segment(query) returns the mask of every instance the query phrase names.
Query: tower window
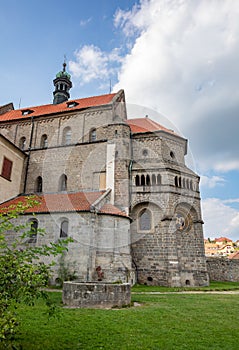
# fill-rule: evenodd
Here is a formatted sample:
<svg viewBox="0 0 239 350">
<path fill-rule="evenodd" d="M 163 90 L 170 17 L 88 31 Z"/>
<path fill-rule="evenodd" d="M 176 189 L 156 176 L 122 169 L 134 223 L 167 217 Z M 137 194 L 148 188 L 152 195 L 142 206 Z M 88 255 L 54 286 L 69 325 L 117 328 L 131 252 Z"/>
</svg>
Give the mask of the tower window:
<svg viewBox="0 0 239 350">
<path fill-rule="evenodd" d="M 150 186 L 150 177 L 147 173 L 146 180 L 146 185 L 149 186 Z"/>
<path fill-rule="evenodd" d="M 151 229 L 151 224 L 152 218 L 151 211 L 147 209 L 144 209 L 140 212 L 139 217 L 139 227 L 140 231 L 150 231 Z"/>
<path fill-rule="evenodd" d="M 31 221 L 30 219 L 30 230 L 31 230 L 30 234 L 30 238 L 28 239 L 28 243 L 36 243 L 37 241 L 37 235 L 38 225 L 38 221 L 36 219 L 32 219 Z"/>
<path fill-rule="evenodd" d="M 139 175 L 136 175 L 135 180 L 135 184 L 136 186 L 140 186 L 140 180 Z"/>
<path fill-rule="evenodd" d="M 37 193 L 41 193 L 43 189 L 43 181 L 41 176 L 38 176 L 37 180 L 36 181 L 36 191 Z"/>
<path fill-rule="evenodd" d="M 96 129 L 92 129 L 90 132 L 90 137 L 89 141 L 92 142 L 96 141 Z"/>
<path fill-rule="evenodd" d="M 60 232 L 60 238 L 64 238 L 68 237 L 68 228 L 69 224 L 68 220 L 64 219 L 61 223 Z"/>
<path fill-rule="evenodd" d="M 25 150 L 26 146 L 26 137 L 21 137 L 19 143 L 19 147 L 21 150 Z"/>
<path fill-rule="evenodd" d="M 41 141 L 41 148 L 47 148 L 48 146 L 48 139 L 46 134 L 44 134 L 43 136 L 42 134 Z"/>
<path fill-rule="evenodd" d="M 161 180 L 161 176 L 159 173 L 157 176 L 157 185 L 160 185 L 162 181 Z"/>
<path fill-rule="evenodd" d="M 143 175 L 141 175 L 141 186 L 145 186 L 145 176 Z"/>
<path fill-rule="evenodd" d="M 67 176 L 64 174 L 62 174 L 59 181 L 59 191 L 67 191 Z"/>
<path fill-rule="evenodd" d="M 70 127 L 66 127 L 65 129 L 64 127 L 63 134 L 62 144 L 65 145 L 70 145 L 71 141 L 71 137 L 72 133 L 71 134 L 71 129 Z"/>
</svg>

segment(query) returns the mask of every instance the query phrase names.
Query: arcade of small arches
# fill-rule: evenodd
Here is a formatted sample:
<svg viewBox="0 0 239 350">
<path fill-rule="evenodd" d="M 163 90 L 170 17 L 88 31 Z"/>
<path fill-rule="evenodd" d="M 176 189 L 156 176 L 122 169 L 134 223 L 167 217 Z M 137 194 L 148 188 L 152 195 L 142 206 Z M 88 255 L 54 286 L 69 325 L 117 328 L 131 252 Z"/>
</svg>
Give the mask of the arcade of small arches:
<svg viewBox="0 0 239 350">
<path fill-rule="evenodd" d="M 175 187 L 189 189 L 187 190 L 197 191 L 197 187 L 193 181 L 188 179 L 189 178 L 185 178 L 180 176 L 175 176 L 174 181 L 174 183 Z"/>
<path fill-rule="evenodd" d="M 135 177 L 135 186 L 150 186 L 161 185 L 161 175 L 159 174 L 144 174 L 138 175 L 138 173 Z"/>
</svg>

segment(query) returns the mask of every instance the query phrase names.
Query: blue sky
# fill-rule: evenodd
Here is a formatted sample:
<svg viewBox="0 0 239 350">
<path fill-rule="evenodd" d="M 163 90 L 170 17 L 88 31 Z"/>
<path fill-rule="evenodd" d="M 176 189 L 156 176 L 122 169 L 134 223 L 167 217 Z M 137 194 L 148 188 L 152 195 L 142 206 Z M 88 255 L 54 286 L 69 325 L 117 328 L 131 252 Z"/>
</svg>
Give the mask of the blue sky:
<svg viewBox="0 0 239 350">
<path fill-rule="evenodd" d="M 1 87 L 0 105 L 13 101 L 15 108 L 51 103 L 53 88 L 52 80 L 60 69 L 66 54 L 68 64 L 67 68 L 72 76 L 73 86 L 71 93 L 72 98 L 108 93 L 111 85 L 114 91 L 124 88 L 130 112 L 133 105 L 144 106 L 142 113 L 148 108 L 148 113 L 151 117 L 167 126 L 171 126 L 189 140 L 190 164 L 201 177 L 201 194 L 205 236 L 215 237 L 224 236 L 234 239 L 239 239 L 239 143 L 238 139 L 239 119 L 239 95 L 238 72 L 239 50 L 239 6 L 236 0 L 200 0 L 196 1 L 146 0 L 131 1 L 123 0 L 55 1 L 0 0 L 1 59 L 0 70 Z M 130 115 L 130 117 L 139 117 L 145 115 Z"/>
</svg>

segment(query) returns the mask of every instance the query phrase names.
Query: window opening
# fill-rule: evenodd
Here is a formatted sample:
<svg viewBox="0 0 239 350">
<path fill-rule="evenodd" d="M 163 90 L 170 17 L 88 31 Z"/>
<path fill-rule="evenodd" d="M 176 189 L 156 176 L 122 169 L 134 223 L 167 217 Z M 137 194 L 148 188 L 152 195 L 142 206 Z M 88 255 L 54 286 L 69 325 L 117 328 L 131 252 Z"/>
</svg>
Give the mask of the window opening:
<svg viewBox="0 0 239 350">
<path fill-rule="evenodd" d="M 156 185 L 156 178 L 155 174 L 152 174 L 152 185 Z"/>
<path fill-rule="evenodd" d="M 60 233 L 60 238 L 64 238 L 68 237 L 68 227 L 69 225 L 68 220 L 64 220 L 61 222 Z"/>
<path fill-rule="evenodd" d="M 149 186 L 150 186 L 150 177 L 147 173 L 146 180 L 146 185 Z"/>
<path fill-rule="evenodd" d="M 48 139 L 46 134 L 44 134 L 43 136 L 42 134 L 41 141 L 41 148 L 47 148 L 48 146 Z"/>
<path fill-rule="evenodd" d="M 141 175 L 141 186 L 145 186 L 145 176 L 143 175 Z"/>
<path fill-rule="evenodd" d="M 92 129 L 90 133 L 90 142 L 92 142 L 96 141 L 96 129 Z"/>
<path fill-rule="evenodd" d="M 37 179 L 36 188 L 36 192 L 41 193 L 43 188 L 43 181 L 41 176 L 40 175 Z"/>
<path fill-rule="evenodd" d="M 28 243 L 36 243 L 37 241 L 37 235 L 38 225 L 38 221 L 35 219 L 34 219 L 30 221 L 30 225 L 31 233 L 29 240 L 28 238 Z"/>
<path fill-rule="evenodd" d="M 67 176 L 64 174 L 62 174 L 60 178 L 59 185 L 59 191 L 67 191 Z"/>
<path fill-rule="evenodd" d="M 151 212 L 147 209 L 145 209 L 141 211 L 139 218 L 139 227 L 141 231 L 147 231 L 151 230 Z"/>
<path fill-rule="evenodd" d="M 63 145 L 70 145 L 71 141 L 71 131 L 70 127 L 66 127 L 63 132 Z"/>
<path fill-rule="evenodd" d="M 157 184 L 160 185 L 161 183 L 161 175 L 159 173 L 157 176 Z"/>
<path fill-rule="evenodd" d="M 12 168 L 13 162 L 7 158 L 5 157 L 4 156 L 2 167 L 1 176 L 10 181 L 11 179 Z"/>
<path fill-rule="evenodd" d="M 22 151 L 23 150 L 26 148 L 26 138 L 25 137 L 21 137 L 20 141 L 19 142 L 19 147 Z"/>
</svg>

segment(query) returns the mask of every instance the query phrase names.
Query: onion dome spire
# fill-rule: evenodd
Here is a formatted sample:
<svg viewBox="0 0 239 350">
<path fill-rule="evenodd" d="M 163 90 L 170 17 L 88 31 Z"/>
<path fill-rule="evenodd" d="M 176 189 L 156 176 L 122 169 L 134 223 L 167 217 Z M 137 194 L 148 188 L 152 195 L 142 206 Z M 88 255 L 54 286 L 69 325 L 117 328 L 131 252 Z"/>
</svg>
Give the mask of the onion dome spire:
<svg viewBox="0 0 239 350">
<path fill-rule="evenodd" d="M 70 96 L 69 91 L 72 86 L 71 78 L 70 74 L 66 72 L 66 63 L 64 60 L 63 66 L 63 70 L 59 72 L 56 74 L 56 78 L 53 81 L 54 87 L 55 85 L 55 90 L 53 93 L 54 98 L 53 100 L 53 104 L 58 104 L 68 100 Z"/>
</svg>

